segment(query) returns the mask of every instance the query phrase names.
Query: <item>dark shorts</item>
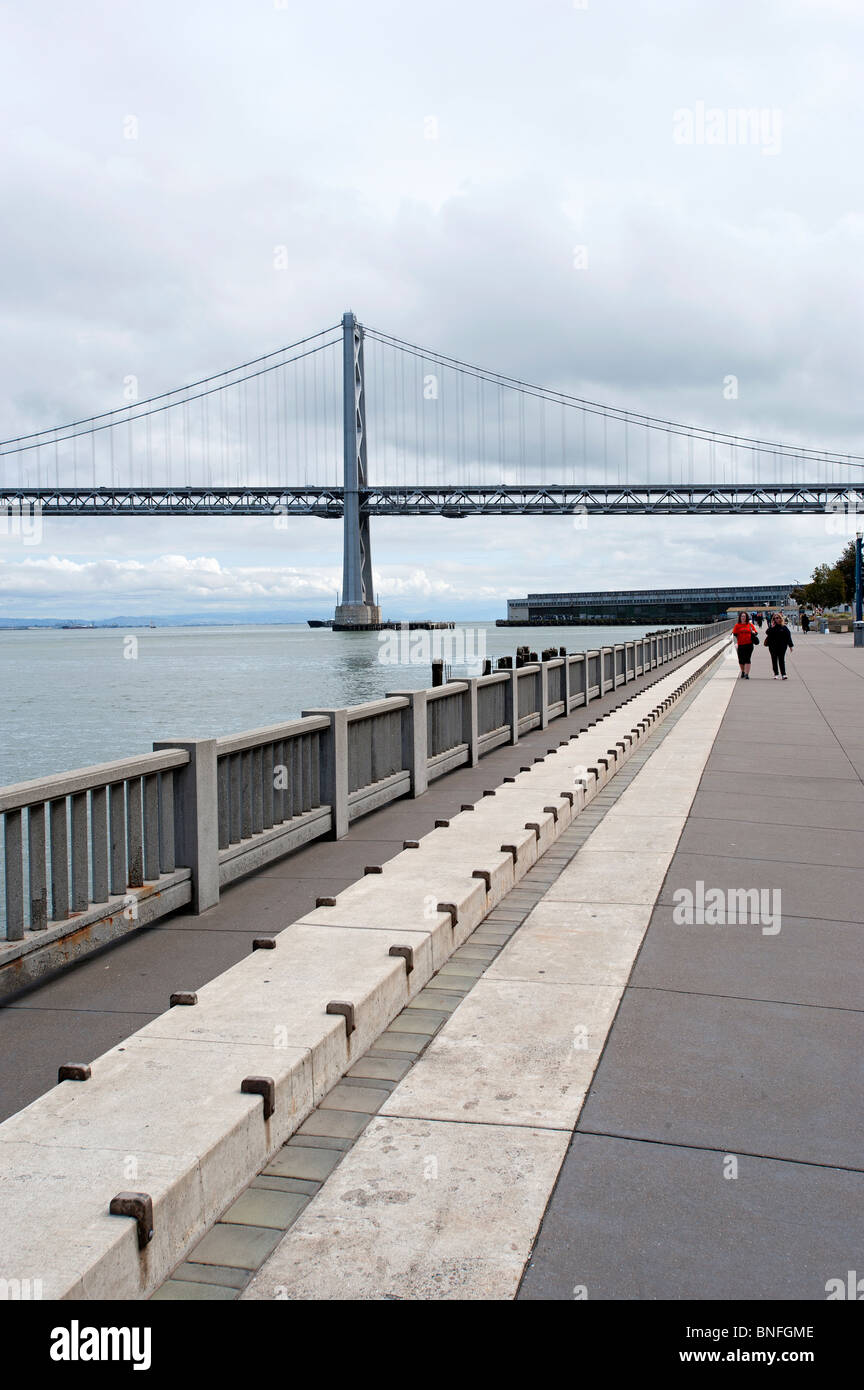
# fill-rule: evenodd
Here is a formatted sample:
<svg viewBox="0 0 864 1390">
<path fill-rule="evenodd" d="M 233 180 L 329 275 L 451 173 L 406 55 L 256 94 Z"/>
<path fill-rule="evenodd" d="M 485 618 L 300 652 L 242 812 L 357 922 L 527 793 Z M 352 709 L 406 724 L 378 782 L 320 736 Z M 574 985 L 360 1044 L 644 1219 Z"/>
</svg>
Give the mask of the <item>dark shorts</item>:
<svg viewBox="0 0 864 1390">
<path fill-rule="evenodd" d="M 737 652 L 739 664 L 743 666 L 751 661 L 753 648 L 752 644 L 738 645 Z"/>
</svg>

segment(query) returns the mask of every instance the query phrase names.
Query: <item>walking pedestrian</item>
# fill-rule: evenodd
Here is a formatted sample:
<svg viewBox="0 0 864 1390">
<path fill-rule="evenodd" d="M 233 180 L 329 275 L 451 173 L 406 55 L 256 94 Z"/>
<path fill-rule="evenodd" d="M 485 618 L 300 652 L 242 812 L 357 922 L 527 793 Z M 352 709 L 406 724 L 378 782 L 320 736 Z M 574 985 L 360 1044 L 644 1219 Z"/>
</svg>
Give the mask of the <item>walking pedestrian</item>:
<svg viewBox="0 0 864 1390">
<path fill-rule="evenodd" d="M 781 614 L 775 614 L 772 624 L 766 633 L 765 644 L 769 650 L 775 680 L 779 679 L 786 680 L 785 659 L 786 651 L 794 646 L 791 633 Z"/>
<path fill-rule="evenodd" d="M 738 615 L 738 621 L 732 630 L 737 644 L 737 655 L 739 663 L 741 679 L 749 679 L 750 666 L 753 646 L 759 643 L 755 627 L 751 621 L 747 612 L 741 611 Z"/>
<path fill-rule="evenodd" d="M 757 611 L 753 616 L 754 616 L 757 627 L 761 630 L 762 625 L 763 621 L 763 617 L 761 612 Z"/>
<path fill-rule="evenodd" d="M 810 618 L 806 611 L 802 611 L 800 618 L 800 623 L 802 631 L 805 635 L 809 632 L 810 624 Z"/>
</svg>

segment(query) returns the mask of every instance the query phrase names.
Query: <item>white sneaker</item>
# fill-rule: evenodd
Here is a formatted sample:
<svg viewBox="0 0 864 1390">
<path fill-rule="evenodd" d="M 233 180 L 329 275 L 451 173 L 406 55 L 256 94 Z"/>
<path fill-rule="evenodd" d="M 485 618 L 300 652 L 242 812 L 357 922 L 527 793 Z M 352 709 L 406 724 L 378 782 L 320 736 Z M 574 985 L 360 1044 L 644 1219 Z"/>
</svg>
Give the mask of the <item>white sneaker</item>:
<svg viewBox="0 0 864 1390">
<path fill-rule="evenodd" d="M 780 679 L 780 676 L 778 675 L 774 675 L 774 677 L 773 677 L 775 680 Z"/>
</svg>

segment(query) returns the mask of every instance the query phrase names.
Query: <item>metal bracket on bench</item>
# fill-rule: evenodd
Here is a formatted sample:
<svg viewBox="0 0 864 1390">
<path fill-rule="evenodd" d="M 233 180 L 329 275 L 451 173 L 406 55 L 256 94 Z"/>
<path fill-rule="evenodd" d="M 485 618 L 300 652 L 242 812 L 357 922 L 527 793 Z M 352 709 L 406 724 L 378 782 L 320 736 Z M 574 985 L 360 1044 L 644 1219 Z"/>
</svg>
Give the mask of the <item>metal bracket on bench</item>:
<svg viewBox="0 0 864 1390">
<path fill-rule="evenodd" d="M 58 1083 L 65 1080 L 84 1081 L 91 1079 L 91 1068 L 89 1064 L 61 1064 L 58 1070 Z"/>
<path fill-rule="evenodd" d="M 394 957 L 400 957 L 404 959 L 406 970 L 406 975 L 410 975 L 414 968 L 414 948 L 410 946 L 394 945 L 389 948 L 389 956 Z"/>
<path fill-rule="evenodd" d="M 436 911 L 449 914 L 451 919 L 451 928 L 455 929 L 458 922 L 458 910 L 456 904 L 440 902 L 436 906 Z"/>
<path fill-rule="evenodd" d="M 142 1251 L 153 1238 L 153 1207 L 151 1195 L 143 1193 L 124 1191 L 117 1194 L 111 1201 L 109 1207 L 109 1214 L 130 1217 L 137 1222 L 138 1249 Z"/>
<path fill-rule="evenodd" d="M 197 1005 L 198 1001 L 197 993 L 186 991 L 172 993 L 170 996 L 169 1007 Z"/>
<path fill-rule="evenodd" d="M 276 940 L 272 937 L 261 937 L 253 939 L 252 947 L 253 951 L 261 949 L 276 949 Z"/>
<path fill-rule="evenodd" d="M 487 893 L 491 891 L 491 872 L 484 870 L 474 870 L 471 877 L 481 879 L 485 882 Z"/>
<path fill-rule="evenodd" d="M 263 1117 L 266 1122 L 275 1111 L 275 1082 L 273 1078 L 260 1076 L 251 1076 L 244 1079 L 241 1084 L 241 1092 L 245 1094 L 261 1095 L 263 1099 Z"/>
<path fill-rule="evenodd" d="M 326 1014 L 341 1015 L 345 1018 L 346 1032 L 346 1038 L 351 1036 L 355 1029 L 355 1007 L 353 1003 L 344 1001 L 329 1001 L 326 1007 Z"/>
</svg>

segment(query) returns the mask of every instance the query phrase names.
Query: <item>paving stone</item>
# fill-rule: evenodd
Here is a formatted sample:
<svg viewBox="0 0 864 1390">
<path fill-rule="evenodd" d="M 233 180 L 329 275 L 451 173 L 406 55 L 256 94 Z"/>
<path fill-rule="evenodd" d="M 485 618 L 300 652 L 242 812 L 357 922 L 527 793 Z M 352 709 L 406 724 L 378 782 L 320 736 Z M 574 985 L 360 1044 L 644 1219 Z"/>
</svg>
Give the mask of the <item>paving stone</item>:
<svg viewBox="0 0 864 1390">
<path fill-rule="evenodd" d="M 483 974 L 487 963 L 474 960 L 458 959 L 451 959 L 447 965 L 443 966 L 434 978 L 436 981 L 463 979 L 473 982 Z"/>
<path fill-rule="evenodd" d="M 448 993 L 441 989 L 432 989 L 427 987 L 416 998 L 416 1004 L 421 1007 L 427 1005 L 443 1013 L 449 1014 L 453 1012 L 462 1001 L 465 993 Z M 414 1010 L 406 1010 L 406 1015 L 412 1015 Z"/>
<path fill-rule="evenodd" d="M 339 1083 L 321 1100 L 319 1109 L 360 1112 L 373 1115 L 391 1092 L 387 1089 L 383 1089 L 353 1085 L 349 1086 Z"/>
<path fill-rule="evenodd" d="M 221 1217 L 222 1223 L 259 1227 L 272 1227 L 282 1230 L 286 1229 L 310 1200 L 304 1195 L 263 1189 L 247 1188 Z"/>
<path fill-rule="evenodd" d="M 369 1114 L 357 1111 L 325 1110 L 317 1109 L 307 1118 L 298 1133 L 313 1135 L 317 1137 L 336 1137 L 346 1139 L 354 1139 L 362 1132 L 369 1120 Z"/>
<path fill-rule="evenodd" d="M 239 1296 L 239 1290 L 208 1283 L 199 1283 L 183 1280 L 169 1279 L 153 1292 L 150 1301 L 235 1301 Z"/>
<path fill-rule="evenodd" d="M 335 1136 L 323 1137 L 312 1134 L 295 1133 L 287 1142 L 288 1145 L 299 1147 L 340 1149 L 344 1151 L 351 1147 L 352 1140 Z"/>
<path fill-rule="evenodd" d="M 397 1033 L 416 1034 L 430 1036 L 438 1030 L 444 1020 L 444 1016 L 439 1012 L 426 1009 L 417 1009 L 408 1007 L 391 1022 L 389 1031 Z"/>
<path fill-rule="evenodd" d="M 396 1049 L 375 1043 L 361 1061 L 381 1059 L 385 1061 L 402 1063 L 410 1068 L 411 1062 L 410 1056 L 406 1056 L 406 1048 Z"/>
<path fill-rule="evenodd" d="M 346 1074 L 339 1084 L 347 1088 L 369 1088 L 369 1082 L 370 1078 L 355 1077 L 350 1074 Z M 385 1090 L 388 1094 L 396 1087 L 397 1081 L 381 1078 L 375 1080 L 375 1088 Z"/>
<path fill-rule="evenodd" d="M 407 1072 L 410 1068 L 410 1062 L 380 1056 L 376 1057 L 368 1055 L 356 1063 L 347 1074 L 348 1078 L 353 1077 L 384 1080 L 398 1082 Z"/>
<path fill-rule="evenodd" d="M 428 1043 L 428 1036 L 416 1033 L 400 1033 L 387 1030 L 371 1045 L 369 1052 L 376 1053 L 381 1050 L 411 1054 L 417 1055 Z"/>
<path fill-rule="evenodd" d="M 470 978 L 465 976 L 452 976 L 442 980 L 435 977 L 427 983 L 425 989 L 431 992 L 434 997 L 449 993 L 462 998 L 469 992 L 477 977 Z"/>
<path fill-rule="evenodd" d="M 263 1176 L 277 1176 L 324 1182 L 344 1155 L 341 1150 L 304 1147 L 285 1145 L 263 1171 Z"/>
<path fill-rule="evenodd" d="M 301 1193 L 311 1197 L 320 1189 L 320 1183 L 315 1181 L 262 1175 L 254 1179 L 250 1185 L 253 1188 L 278 1191 Z"/>
<path fill-rule="evenodd" d="M 252 1270 L 258 1269 L 281 1239 L 282 1233 L 269 1227 L 226 1224 L 220 1222 L 207 1233 L 193 1251 L 195 1262 Z"/>
<path fill-rule="evenodd" d="M 215 1284 L 240 1290 L 248 1281 L 249 1276 L 247 1271 L 225 1266 L 208 1265 L 186 1261 L 176 1269 L 171 1277 L 174 1280 L 190 1280 L 194 1282 Z"/>
</svg>

